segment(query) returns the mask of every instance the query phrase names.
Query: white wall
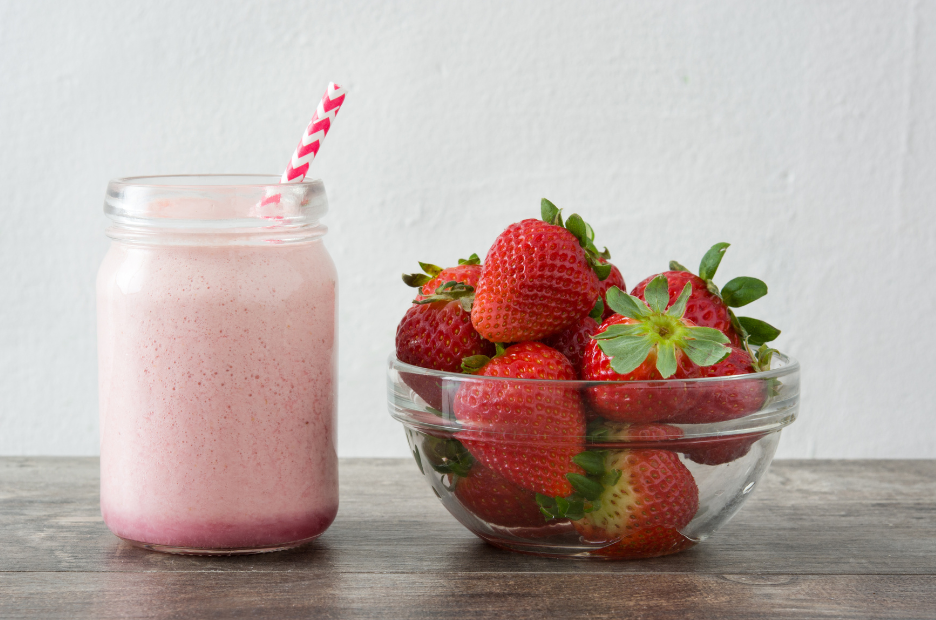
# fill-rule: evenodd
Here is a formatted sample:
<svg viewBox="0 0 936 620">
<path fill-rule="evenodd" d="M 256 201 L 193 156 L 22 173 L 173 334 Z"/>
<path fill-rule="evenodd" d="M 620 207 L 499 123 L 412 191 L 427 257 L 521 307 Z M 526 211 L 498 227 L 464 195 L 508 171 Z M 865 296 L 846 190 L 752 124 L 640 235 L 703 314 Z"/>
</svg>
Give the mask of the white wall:
<svg viewBox="0 0 936 620">
<path fill-rule="evenodd" d="M 802 418 L 782 437 L 780 455 L 788 457 L 936 457 L 932 376 L 936 209 L 936 1 L 880 0 L 737 2 L 699 0 L 659 2 L 348 2 L 184 1 L 137 3 L 82 0 L 53 2 L 0 0 L 0 418 L 0 454 L 95 454 L 97 446 L 94 274 L 107 246 L 101 209 L 106 182 L 117 176 L 184 172 L 281 172 L 329 79 L 351 88 L 350 95 L 315 167 L 327 184 L 331 202 L 329 246 L 339 266 L 341 283 L 340 451 L 344 455 L 406 455 L 403 432 L 386 413 L 383 369 L 398 320 L 412 294 L 398 280 L 420 260 L 447 264 L 474 251 L 482 253 L 508 223 L 536 214 L 543 195 L 593 222 L 631 285 L 676 258 L 692 267 L 714 241 L 731 241 L 719 279 L 752 274 L 768 281 L 772 293 L 749 312 L 784 328 L 779 347 L 800 359 L 804 368 Z"/>
</svg>

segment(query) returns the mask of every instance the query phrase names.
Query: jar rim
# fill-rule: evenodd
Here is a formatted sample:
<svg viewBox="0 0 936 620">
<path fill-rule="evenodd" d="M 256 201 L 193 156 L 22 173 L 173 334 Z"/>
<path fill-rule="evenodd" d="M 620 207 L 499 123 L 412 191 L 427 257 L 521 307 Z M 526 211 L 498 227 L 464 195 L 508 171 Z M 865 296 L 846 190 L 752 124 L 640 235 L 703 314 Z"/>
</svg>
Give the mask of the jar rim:
<svg viewBox="0 0 936 620">
<path fill-rule="evenodd" d="M 280 176 L 266 173 L 207 173 L 205 174 L 178 174 L 133 176 L 116 178 L 110 181 L 111 184 L 130 185 L 142 187 L 181 188 L 201 188 L 224 187 L 264 187 L 281 185 Z M 208 179 L 233 180 L 238 178 L 245 179 L 266 179 L 266 182 L 216 183 L 209 182 L 197 183 L 181 182 L 177 183 L 161 182 L 176 179 L 183 180 Z M 294 187 L 323 185 L 322 179 L 313 179 L 286 184 Z"/>
<path fill-rule="evenodd" d="M 324 183 L 318 178 L 295 183 L 280 184 L 280 176 L 268 174 L 176 174 L 125 177 L 112 180 L 108 185 L 104 203 L 104 213 L 119 227 L 189 229 L 204 232 L 221 229 L 288 228 L 304 228 L 316 226 L 328 207 Z"/>
</svg>

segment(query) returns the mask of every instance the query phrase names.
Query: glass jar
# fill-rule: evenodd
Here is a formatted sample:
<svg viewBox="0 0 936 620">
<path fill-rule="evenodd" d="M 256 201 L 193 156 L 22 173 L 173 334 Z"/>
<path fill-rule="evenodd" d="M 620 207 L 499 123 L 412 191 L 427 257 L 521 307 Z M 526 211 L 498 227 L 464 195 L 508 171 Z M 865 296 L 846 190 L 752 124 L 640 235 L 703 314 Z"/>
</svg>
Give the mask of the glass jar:
<svg viewBox="0 0 936 620">
<path fill-rule="evenodd" d="M 338 506 L 336 438 L 336 269 L 322 241 L 326 228 L 318 222 L 328 208 L 322 181 L 280 185 L 276 176 L 191 176 L 122 178 L 109 183 L 104 211 L 114 224 L 106 231 L 113 243 L 99 270 L 97 282 L 101 461 L 101 511 L 111 532 L 135 545 L 166 552 L 209 554 L 253 553 L 291 548 L 315 539 L 333 522 Z"/>
</svg>

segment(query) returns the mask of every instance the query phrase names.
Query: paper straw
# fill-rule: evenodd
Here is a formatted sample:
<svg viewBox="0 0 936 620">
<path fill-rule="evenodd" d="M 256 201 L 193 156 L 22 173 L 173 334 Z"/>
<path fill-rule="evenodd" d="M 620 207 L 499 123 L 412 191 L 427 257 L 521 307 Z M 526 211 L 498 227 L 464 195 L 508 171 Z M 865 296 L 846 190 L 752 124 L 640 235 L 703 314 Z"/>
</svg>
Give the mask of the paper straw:
<svg viewBox="0 0 936 620">
<path fill-rule="evenodd" d="M 299 143 L 281 179 L 280 183 L 294 183 L 303 181 L 311 163 L 317 154 L 323 141 L 336 117 L 345 98 L 346 90 L 338 86 L 334 83 L 330 83 Z"/>
</svg>

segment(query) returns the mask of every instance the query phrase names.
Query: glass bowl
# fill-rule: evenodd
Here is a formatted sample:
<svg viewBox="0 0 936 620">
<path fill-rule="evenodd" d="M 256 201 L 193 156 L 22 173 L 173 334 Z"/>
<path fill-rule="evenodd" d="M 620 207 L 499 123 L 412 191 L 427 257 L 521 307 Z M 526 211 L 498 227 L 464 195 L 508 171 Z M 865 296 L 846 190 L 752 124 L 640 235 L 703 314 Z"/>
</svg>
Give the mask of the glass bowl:
<svg viewBox="0 0 936 620">
<path fill-rule="evenodd" d="M 777 447 L 781 430 L 796 419 L 799 402 L 799 363 L 785 355 L 774 354 L 768 371 L 722 378 L 633 382 L 559 381 L 487 377 L 434 371 L 402 363 L 391 355 L 388 365 L 388 407 L 391 415 L 403 424 L 408 443 L 421 473 L 449 512 L 474 534 L 496 547 L 551 557 L 633 559 L 677 553 L 707 539 L 739 510 L 769 466 Z M 553 495 L 542 485 L 557 461 L 567 464 L 557 476 L 578 484 Z M 581 433 L 558 432 L 554 417 L 557 410 L 577 412 Z M 501 413 L 514 406 L 527 406 L 532 413 L 524 424 Z M 651 401 L 657 405 L 650 416 L 625 404 Z M 568 467 L 578 472 L 566 477 Z"/>
</svg>

